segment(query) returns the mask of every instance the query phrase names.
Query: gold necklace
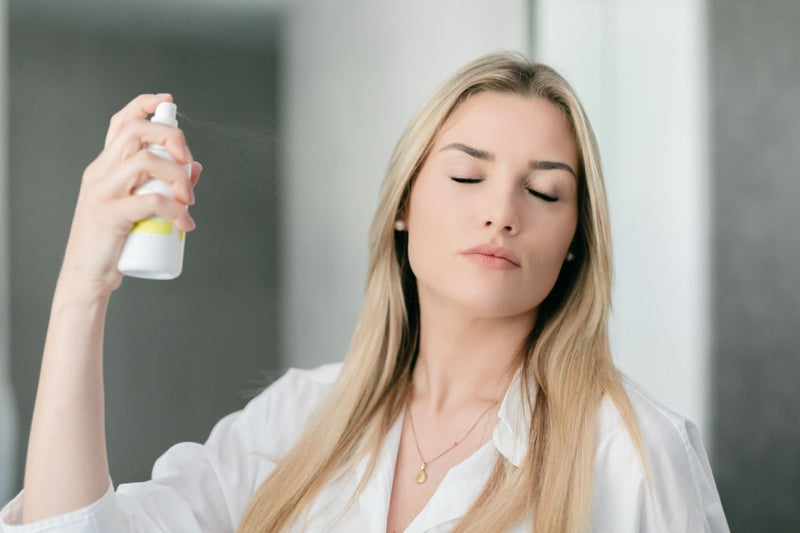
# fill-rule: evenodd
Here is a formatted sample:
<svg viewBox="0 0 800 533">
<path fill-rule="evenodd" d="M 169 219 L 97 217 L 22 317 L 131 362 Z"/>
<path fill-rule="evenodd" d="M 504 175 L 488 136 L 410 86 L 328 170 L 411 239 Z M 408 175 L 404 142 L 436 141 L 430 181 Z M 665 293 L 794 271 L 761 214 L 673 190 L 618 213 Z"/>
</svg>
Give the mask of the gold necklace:
<svg viewBox="0 0 800 533">
<path fill-rule="evenodd" d="M 410 403 L 407 408 L 413 436 L 418 453 L 422 462 L 420 469 L 416 476 L 416 484 L 423 484 L 427 479 L 427 475 L 426 470 L 427 466 L 453 449 L 465 439 L 477 425 L 478 423 L 483 417 L 498 401 L 495 401 L 485 410 L 483 412 L 462 438 L 454 442 L 452 446 L 429 461 L 426 461 L 423 456 L 419 446 L 414 426 Z"/>
</svg>

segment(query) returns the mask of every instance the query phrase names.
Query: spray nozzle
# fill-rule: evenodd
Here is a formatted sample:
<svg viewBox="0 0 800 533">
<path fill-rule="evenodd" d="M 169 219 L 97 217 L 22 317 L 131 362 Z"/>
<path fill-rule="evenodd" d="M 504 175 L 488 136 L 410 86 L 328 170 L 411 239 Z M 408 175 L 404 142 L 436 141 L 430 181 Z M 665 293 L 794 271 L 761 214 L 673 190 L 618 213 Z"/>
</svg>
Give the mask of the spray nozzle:
<svg viewBox="0 0 800 533">
<path fill-rule="evenodd" d="M 154 114 L 150 120 L 154 122 L 176 127 L 179 125 L 176 119 L 177 111 L 177 107 L 175 103 L 169 102 L 161 102 L 157 107 Z"/>
</svg>

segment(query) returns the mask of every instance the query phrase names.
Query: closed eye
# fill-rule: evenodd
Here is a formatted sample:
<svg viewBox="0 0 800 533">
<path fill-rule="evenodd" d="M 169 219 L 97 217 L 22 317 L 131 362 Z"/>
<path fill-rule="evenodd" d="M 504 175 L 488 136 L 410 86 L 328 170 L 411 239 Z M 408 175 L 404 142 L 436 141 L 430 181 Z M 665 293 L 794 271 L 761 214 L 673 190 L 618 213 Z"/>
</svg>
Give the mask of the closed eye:
<svg viewBox="0 0 800 533">
<path fill-rule="evenodd" d="M 532 189 L 527 189 L 529 193 L 547 202 L 555 202 L 559 199 L 558 198 L 549 196 Z"/>
<path fill-rule="evenodd" d="M 547 202 L 557 202 L 558 198 L 546 195 L 533 189 L 527 188 L 528 192 L 532 195 L 541 199 Z M 477 183 L 483 180 L 482 179 L 474 178 L 467 178 L 451 177 L 452 180 L 459 183 Z"/>
</svg>

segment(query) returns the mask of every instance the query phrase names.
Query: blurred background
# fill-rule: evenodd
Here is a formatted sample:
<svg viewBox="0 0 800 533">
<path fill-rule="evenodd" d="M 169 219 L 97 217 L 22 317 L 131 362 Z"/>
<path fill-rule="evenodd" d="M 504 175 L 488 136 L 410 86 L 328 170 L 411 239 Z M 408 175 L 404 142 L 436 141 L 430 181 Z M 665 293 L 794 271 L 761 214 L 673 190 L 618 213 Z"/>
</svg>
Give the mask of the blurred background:
<svg viewBox="0 0 800 533">
<path fill-rule="evenodd" d="M 0 504 L 19 492 L 50 304 L 84 167 L 100 152 L 110 116 L 140 92 L 172 92 L 194 156 L 205 165 L 192 212 L 198 228 L 187 237 L 183 275 L 167 283 L 127 278 L 111 300 L 105 338 L 106 417 L 111 474 L 116 484 L 146 479 L 154 460 L 176 441 L 204 441 L 214 423 L 292 366 L 310 367 L 344 358 L 359 308 L 366 271 L 368 229 L 390 153 L 411 115 L 444 78 L 477 55 L 502 49 L 519 50 L 562 71 L 581 97 L 597 134 L 604 163 L 613 226 L 616 274 L 612 342 L 617 365 L 663 404 L 695 421 L 701 430 L 732 531 L 790 531 L 800 522 L 800 275 L 800 149 L 800 36 L 800 3 L 793 0 L 495 0 L 386 1 L 364 0 L 140 0 L 136 2 L 0 0 L 0 333 Z"/>
</svg>

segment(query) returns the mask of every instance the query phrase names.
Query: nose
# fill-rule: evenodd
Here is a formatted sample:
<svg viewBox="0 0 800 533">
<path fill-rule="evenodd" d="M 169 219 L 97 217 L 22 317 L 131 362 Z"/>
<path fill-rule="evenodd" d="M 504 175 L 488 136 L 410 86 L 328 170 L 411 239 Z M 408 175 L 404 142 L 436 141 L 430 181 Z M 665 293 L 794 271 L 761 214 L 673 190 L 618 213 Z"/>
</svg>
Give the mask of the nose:
<svg viewBox="0 0 800 533">
<path fill-rule="evenodd" d="M 497 191 L 485 206 L 484 227 L 489 228 L 493 227 L 510 235 L 518 234 L 520 227 L 518 208 L 515 203 L 516 199 L 515 191 L 509 190 Z"/>
</svg>

